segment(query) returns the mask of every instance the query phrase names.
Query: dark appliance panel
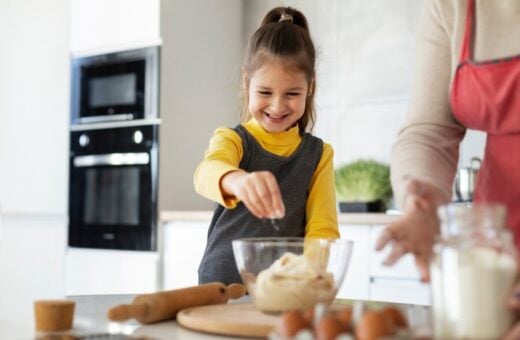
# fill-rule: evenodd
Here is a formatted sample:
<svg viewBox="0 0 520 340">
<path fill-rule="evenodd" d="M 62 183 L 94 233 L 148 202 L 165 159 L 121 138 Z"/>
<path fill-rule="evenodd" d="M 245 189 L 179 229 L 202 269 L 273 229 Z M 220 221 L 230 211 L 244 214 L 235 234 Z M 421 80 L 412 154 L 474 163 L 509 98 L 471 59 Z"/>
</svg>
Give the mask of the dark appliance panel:
<svg viewBox="0 0 520 340">
<path fill-rule="evenodd" d="M 144 108 L 145 60 L 135 60 L 137 61 L 122 62 L 109 64 L 93 65 L 86 65 L 81 68 L 81 88 L 84 89 L 81 93 L 80 102 L 80 114 L 83 116 L 102 116 L 128 114 L 134 114 L 138 117 L 144 117 Z"/>
<path fill-rule="evenodd" d="M 144 48 L 85 57 L 73 58 L 72 63 L 72 94 L 71 103 L 72 117 L 71 121 L 73 125 L 77 124 L 122 121 L 142 119 L 158 118 L 159 58 L 160 51 L 158 46 Z"/>
<path fill-rule="evenodd" d="M 157 247 L 157 213 L 158 125 L 147 125 L 106 129 L 79 131 L 72 131 L 71 136 L 69 199 L 69 246 L 74 247 L 155 251 Z"/>
</svg>

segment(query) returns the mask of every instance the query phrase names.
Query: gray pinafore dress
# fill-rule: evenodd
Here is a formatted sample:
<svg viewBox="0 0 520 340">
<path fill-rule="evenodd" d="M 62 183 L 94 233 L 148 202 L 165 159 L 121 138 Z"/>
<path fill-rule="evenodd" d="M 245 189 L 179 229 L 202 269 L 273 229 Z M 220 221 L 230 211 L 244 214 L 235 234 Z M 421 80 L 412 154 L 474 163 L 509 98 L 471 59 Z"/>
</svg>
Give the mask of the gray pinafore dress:
<svg viewBox="0 0 520 340">
<path fill-rule="evenodd" d="M 217 204 L 208 232 L 208 236 L 206 248 L 198 270 L 199 283 L 204 283 L 218 281 L 226 284 L 240 283 L 241 279 L 235 263 L 231 242 L 236 239 L 251 237 L 303 237 L 306 224 L 306 207 L 311 179 L 321 158 L 323 150 L 323 144 L 322 140 L 308 133 L 304 133 L 300 144 L 293 154 L 288 157 L 279 156 L 264 150 L 255 139 L 243 126 L 239 125 L 234 129 L 242 139 L 243 155 L 239 167 L 249 172 L 258 171 L 270 171 L 275 175 L 281 190 L 286 212 L 285 217 L 277 222 L 279 230 L 274 229 L 270 220 L 257 219 L 246 207 L 241 201 L 234 209 L 226 209 L 222 205 Z"/>
</svg>

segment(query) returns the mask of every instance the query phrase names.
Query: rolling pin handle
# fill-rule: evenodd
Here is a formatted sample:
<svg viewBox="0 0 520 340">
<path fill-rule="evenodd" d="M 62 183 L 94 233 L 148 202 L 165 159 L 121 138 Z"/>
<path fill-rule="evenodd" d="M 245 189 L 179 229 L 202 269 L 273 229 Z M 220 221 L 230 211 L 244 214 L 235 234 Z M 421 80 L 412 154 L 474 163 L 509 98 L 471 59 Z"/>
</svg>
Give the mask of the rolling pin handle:
<svg viewBox="0 0 520 340">
<path fill-rule="evenodd" d="M 247 290 L 245 286 L 242 284 L 236 283 L 235 283 L 228 285 L 226 288 L 226 292 L 228 299 L 237 299 L 241 297 L 245 294 Z"/>
<path fill-rule="evenodd" d="M 145 316 L 148 312 L 148 306 L 145 304 L 139 303 L 137 304 L 124 304 L 116 306 L 110 309 L 107 314 L 108 319 L 115 321 L 123 321 L 127 320 L 131 318 L 139 319 Z"/>
</svg>

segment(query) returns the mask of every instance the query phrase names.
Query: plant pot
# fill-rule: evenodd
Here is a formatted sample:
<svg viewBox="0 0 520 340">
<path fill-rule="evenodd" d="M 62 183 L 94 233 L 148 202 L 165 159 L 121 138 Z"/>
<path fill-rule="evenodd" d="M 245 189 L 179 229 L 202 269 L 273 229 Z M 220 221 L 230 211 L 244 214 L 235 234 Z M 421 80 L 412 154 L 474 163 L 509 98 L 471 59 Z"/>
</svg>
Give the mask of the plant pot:
<svg viewBox="0 0 520 340">
<path fill-rule="evenodd" d="M 383 201 L 384 200 L 374 200 L 376 201 L 364 202 L 339 202 L 339 211 L 343 213 L 350 212 L 383 212 L 387 209 Z"/>
</svg>

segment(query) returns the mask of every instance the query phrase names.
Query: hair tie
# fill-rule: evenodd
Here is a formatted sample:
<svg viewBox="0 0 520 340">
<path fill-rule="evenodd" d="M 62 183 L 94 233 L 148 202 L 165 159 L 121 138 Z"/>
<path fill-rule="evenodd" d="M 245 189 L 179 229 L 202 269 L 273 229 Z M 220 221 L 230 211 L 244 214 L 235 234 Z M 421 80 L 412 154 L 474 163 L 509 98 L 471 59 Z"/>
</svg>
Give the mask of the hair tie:
<svg viewBox="0 0 520 340">
<path fill-rule="evenodd" d="M 293 22 L 293 16 L 289 14 L 285 13 L 282 13 L 280 18 L 279 21 L 279 22 L 288 21 Z"/>
</svg>

